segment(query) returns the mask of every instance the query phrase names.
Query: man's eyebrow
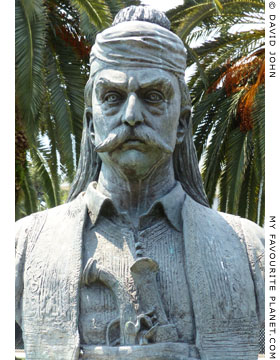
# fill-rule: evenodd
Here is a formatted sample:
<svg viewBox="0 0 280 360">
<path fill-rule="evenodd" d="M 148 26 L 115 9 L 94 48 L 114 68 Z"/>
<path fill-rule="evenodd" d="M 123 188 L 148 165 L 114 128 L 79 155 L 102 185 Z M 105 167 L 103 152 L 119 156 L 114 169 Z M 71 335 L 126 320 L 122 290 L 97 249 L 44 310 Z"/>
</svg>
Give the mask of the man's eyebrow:
<svg viewBox="0 0 280 360">
<path fill-rule="evenodd" d="M 165 86 L 171 86 L 171 81 L 169 79 L 163 78 L 155 78 L 151 79 L 143 80 L 140 84 L 141 88 L 145 88 L 146 87 L 162 85 Z"/>
<path fill-rule="evenodd" d="M 140 84 L 141 89 L 151 88 L 153 87 L 162 88 L 163 92 L 167 93 L 167 95 L 171 95 L 175 92 L 174 91 L 172 84 L 170 80 L 166 78 L 156 78 L 149 80 L 145 80 L 142 82 Z"/>
<path fill-rule="evenodd" d="M 123 81 L 113 80 L 113 81 L 103 77 L 102 77 L 100 78 L 99 78 L 96 84 L 96 88 L 97 88 L 101 86 L 106 86 L 104 87 L 111 86 L 122 87 L 126 85 L 127 85 L 127 81 Z"/>
<path fill-rule="evenodd" d="M 171 82 L 170 79 L 162 77 L 163 78 L 155 78 L 155 77 L 151 79 L 145 79 L 141 80 L 139 86 L 140 90 L 143 90 L 151 88 L 156 88 L 163 91 L 166 95 L 167 96 L 171 96 L 174 94 L 174 90 Z M 97 81 L 95 87 L 98 93 L 104 86 L 104 88 L 108 87 L 115 88 L 127 88 L 129 81 L 130 80 L 126 79 L 122 81 L 118 79 L 114 79 L 112 80 L 105 77 L 100 77 Z"/>
</svg>

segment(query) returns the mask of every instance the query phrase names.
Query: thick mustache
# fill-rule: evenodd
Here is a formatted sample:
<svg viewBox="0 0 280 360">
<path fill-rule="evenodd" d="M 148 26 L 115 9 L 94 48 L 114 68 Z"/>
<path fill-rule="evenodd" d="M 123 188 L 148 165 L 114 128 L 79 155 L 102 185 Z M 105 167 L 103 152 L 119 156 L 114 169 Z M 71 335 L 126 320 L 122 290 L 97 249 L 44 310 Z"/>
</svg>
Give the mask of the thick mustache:
<svg viewBox="0 0 280 360">
<path fill-rule="evenodd" d="M 95 151 L 100 152 L 107 152 L 112 151 L 122 144 L 128 140 L 138 140 L 147 144 L 148 145 L 152 145 L 157 147 L 167 153 L 172 153 L 173 149 L 161 139 L 158 135 L 153 129 L 146 127 L 145 128 L 141 127 L 136 127 L 132 129 L 123 126 L 113 129 L 105 140 L 101 142 L 95 147 Z"/>
</svg>

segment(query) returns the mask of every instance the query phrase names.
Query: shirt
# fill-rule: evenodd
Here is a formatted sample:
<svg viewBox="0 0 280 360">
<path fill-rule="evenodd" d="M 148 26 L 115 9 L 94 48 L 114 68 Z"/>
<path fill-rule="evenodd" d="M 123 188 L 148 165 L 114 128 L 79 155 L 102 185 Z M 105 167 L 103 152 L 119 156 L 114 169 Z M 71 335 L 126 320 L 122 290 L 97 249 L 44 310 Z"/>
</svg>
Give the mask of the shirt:
<svg viewBox="0 0 280 360">
<path fill-rule="evenodd" d="M 80 305 L 79 328 L 81 339 L 81 344 L 89 344 L 101 345 L 106 344 L 106 332 L 109 324 L 113 325 L 110 337 L 110 346 L 118 337 L 118 328 L 113 323 L 120 315 L 120 306 L 118 298 L 110 284 L 106 287 L 102 281 L 92 281 L 90 277 L 89 264 L 94 264 L 112 277 L 124 294 L 124 299 L 128 298 L 133 305 L 136 312 L 141 306 L 141 294 L 138 293 L 137 286 L 131 274 L 130 267 L 139 257 L 148 257 L 157 262 L 159 266 L 159 270 L 155 277 L 156 287 L 166 316 L 169 322 L 175 325 L 178 335 L 178 341 L 193 344 L 195 336 L 193 311 L 184 268 L 185 260 L 182 228 L 181 209 L 186 195 L 179 183 L 167 194 L 155 202 L 150 208 L 139 220 L 139 225 L 136 229 L 129 220 L 125 213 L 119 213 L 111 200 L 96 190 L 96 183 L 90 183 L 85 194 L 89 217 L 84 226 L 83 241 L 83 259 L 84 269 L 82 279 L 80 295 Z"/>
</svg>

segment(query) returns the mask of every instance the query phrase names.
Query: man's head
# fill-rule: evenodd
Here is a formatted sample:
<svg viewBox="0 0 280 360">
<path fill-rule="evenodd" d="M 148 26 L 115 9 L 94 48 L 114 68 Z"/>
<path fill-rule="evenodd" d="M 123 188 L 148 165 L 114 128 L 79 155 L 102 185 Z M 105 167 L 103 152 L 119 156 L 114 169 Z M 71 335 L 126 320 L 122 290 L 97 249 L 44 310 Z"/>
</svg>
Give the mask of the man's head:
<svg viewBox="0 0 280 360">
<path fill-rule="evenodd" d="M 178 82 L 175 76 L 169 72 L 163 70 L 134 68 L 125 69 L 121 67 L 100 70 L 95 76 L 92 95 L 92 107 L 87 110 L 88 125 L 92 136 L 92 142 L 103 163 L 115 168 L 132 180 L 140 180 L 148 176 L 159 164 L 168 163 L 172 156 L 177 140 L 177 132 L 179 120 L 181 99 Z"/>
<path fill-rule="evenodd" d="M 186 53 L 182 41 L 174 34 L 168 30 L 169 22 L 163 13 L 143 6 L 133 7 L 122 10 L 116 17 L 113 26 L 98 35 L 91 52 L 91 66 L 90 77 L 85 90 L 85 100 L 86 106 L 84 128 L 79 166 L 69 197 L 71 200 L 88 185 L 90 181 L 97 180 L 100 169 L 100 160 L 122 166 L 126 164 L 129 172 L 134 164 L 144 164 L 136 172 L 136 176 L 143 177 L 153 165 L 173 155 L 175 176 L 182 184 L 184 189 L 197 201 L 206 205 L 207 203 L 202 185 L 193 144 L 190 117 L 190 97 L 184 81 L 184 73 L 186 65 Z"/>
</svg>

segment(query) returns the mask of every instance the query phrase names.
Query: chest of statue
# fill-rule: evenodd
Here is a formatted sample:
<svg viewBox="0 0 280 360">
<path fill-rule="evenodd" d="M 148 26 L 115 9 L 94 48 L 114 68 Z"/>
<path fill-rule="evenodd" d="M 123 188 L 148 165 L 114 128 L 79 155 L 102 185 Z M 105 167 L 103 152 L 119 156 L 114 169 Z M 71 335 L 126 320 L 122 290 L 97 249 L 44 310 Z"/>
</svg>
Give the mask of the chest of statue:
<svg viewBox="0 0 280 360">
<path fill-rule="evenodd" d="M 220 215 L 189 202 L 182 209 L 184 232 L 176 231 L 164 217 L 136 231 L 125 224 L 117 223 L 100 216 L 94 226 L 86 219 L 85 210 L 76 202 L 71 203 L 63 214 L 63 222 L 56 212 L 53 217 L 45 213 L 37 217 L 38 223 L 28 232 L 24 231 L 26 250 L 18 253 L 27 259 L 22 273 L 23 295 L 21 301 L 25 348 L 28 359 L 51 358 L 59 360 L 72 359 L 161 359 L 184 360 L 193 358 L 231 360 L 255 360 L 258 352 L 257 339 L 258 333 L 254 287 L 243 242 L 232 229 L 239 229 L 233 221 L 230 228 Z M 178 339 L 168 347 L 150 332 L 157 321 L 157 328 L 175 329 Z M 141 296 L 142 283 L 137 280 L 137 265 L 141 254 L 144 261 L 142 271 L 149 291 L 154 284 L 156 301 L 144 302 L 153 296 Z M 153 303 L 161 301 L 167 320 L 162 321 L 158 307 L 153 315 Z M 127 346 L 116 346 L 131 339 L 137 344 Z M 199 356 L 195 354 L 193 312 L 195 317 L 195 346 L 199 351 Z M 140 337 L 135 336 L 138 319 L 140 324 Z M 158 269 L 154 262 L 158 263 L 159 270 L 146 272 L 144 268 Z M 144 347 L 147 355 L 151 349 L 151 357 L 142 357 Z M 161 357 L 152 357 L 159 354 L 160 348 L 165 354 Z M 140 341 L 148 341 L 148 345 L 140 346 Z M 127 332 L 121 331 L 128 322 Z M 122 301 L 118 302 L 123 288 Z M 85 352 L 79 357 L 80 348 Z M 199 217 L 197 211 L 205 212 Z M 244 343 L 244 338 L 253 340 Z M 228 227 L 228 232 L 223 231 L 224 227 Z M 208 230 L 208 236 L 202 235 Z"/>
<path fill-rule="evenodd" d="M 167 219 L 163 217 L 153 221 L 138 229 L 119 219 L 109 219 L 101 217 L 94 227 L 89 221 L 85 227 L 83 245 L 83 271 L 80 298 L 79 330 L 82 344 L 91 345 L 132 345 L 165 342 L 183 342 L 194 343 L 194 330 L 193 315 L 185 273 L 184 265 L 183 236 L 168 223 Z"/>
</svg>

